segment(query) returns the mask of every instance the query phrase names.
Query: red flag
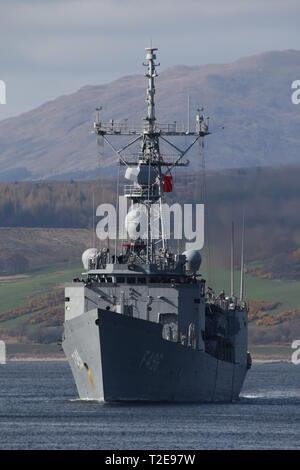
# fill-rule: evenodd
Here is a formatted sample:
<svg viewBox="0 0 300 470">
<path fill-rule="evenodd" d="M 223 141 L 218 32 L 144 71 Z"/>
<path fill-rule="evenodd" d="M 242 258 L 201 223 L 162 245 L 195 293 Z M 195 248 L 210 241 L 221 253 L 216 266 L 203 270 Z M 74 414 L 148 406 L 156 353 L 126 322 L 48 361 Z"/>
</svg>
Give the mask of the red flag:
<svg viewBox="0 0 300 470">
<path fill-rule="evenodd" d="M 166 192 L 172 192 L 173 188 L 172 181 L 172 176 L 170 175 L 164 175 L 163 180 L 163 191 Z"/>
</svg>

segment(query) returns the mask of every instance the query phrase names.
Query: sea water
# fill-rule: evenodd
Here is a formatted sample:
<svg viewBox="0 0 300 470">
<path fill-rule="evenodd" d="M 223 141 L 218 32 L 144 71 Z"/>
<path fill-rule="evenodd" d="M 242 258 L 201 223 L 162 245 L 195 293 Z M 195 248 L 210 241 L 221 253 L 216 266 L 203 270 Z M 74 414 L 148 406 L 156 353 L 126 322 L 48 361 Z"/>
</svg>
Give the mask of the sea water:
<svg viewBox="0 0 300 470">
<path fill-rule="evenodd" d="M 166 449 L 170 450 L 191 449 L 300 449 L 300 367 L 290 363 L 270 363 L 254 364 L 249 372 L 239 401 L 231 404 L 106 404 L 79 400 L 69 366 L 65 361 L 35 361 L 33 362 L 10 362 L 0 366 L 0 449 L 149 449 L 153 450 Z"/>
</svg>

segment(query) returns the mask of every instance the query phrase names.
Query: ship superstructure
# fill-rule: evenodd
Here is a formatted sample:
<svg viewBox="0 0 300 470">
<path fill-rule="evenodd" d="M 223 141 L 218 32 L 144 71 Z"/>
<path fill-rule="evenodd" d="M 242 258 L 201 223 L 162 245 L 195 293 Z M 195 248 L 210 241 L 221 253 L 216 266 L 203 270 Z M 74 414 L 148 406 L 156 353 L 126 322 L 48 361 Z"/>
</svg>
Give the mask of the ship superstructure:
<svg viewBox="0 0 300 470">
<path fill-rule="evenodd" d="M 224 291 L 217 296 L 205 286 L 205 281 L 199 273 L 201 258 L 199 250 L 188 249 L 181 253 L 172 252 L 166 232 L 163 206 L 165 195 L 172 190 L 172 169 L 189 164 L 184 155 L 198 142 L 203 143 L 203 139 L 209 134 L 209 120 L 202 115 L 202 110 L 197 111 L 195 129 L 179 129 L 176 123 L 162 125 L 157 122 L 155 110 L 156 48 L 146 48 L 147 114 L 143 126 L 130 128 L 127 123 L 101 122 L 99 114 L 94 125 L 94 131 L 115 153 L 129 183 L 124 186 L 124 196 L 132 203 L 126 218 L 127 241 L 115 241 L 113 251 L 106 247 L 89 249 L 83 254 L 84 278 L 75 280 L 65 286 L 65 315 L 63 348 L 70 364 L 80 398 L 106 401 L 197 401 L 201 402 L 230 401 L 237 399 L 250 364 L 250 357 L 247 351 L 248 308 L 242 297 L 238 301 L 233 292 L 226 298 Z M 117 148 L 111 141 L 110 136 L 125 136 L 129 139 L 123 147 Z M 160 150 L 161 141 L 172 149 L 173 155 L 164 157 Z M 190 138 L 184 151 L 174 142 L 174 138 Z M 128 149 L 139 143 L 139 155 L 128 156 Z M 145 230 L 139 232 L 143 221 Z M 156 231 L 152 229 L 156 218 Z"/>
</svg>

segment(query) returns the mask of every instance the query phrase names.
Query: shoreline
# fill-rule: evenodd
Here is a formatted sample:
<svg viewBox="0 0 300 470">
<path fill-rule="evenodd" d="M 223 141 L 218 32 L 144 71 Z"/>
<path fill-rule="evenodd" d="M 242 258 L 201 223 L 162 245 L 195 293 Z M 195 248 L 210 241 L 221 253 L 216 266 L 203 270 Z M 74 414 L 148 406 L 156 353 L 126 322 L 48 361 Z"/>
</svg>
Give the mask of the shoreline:
<svg viewBox="0 0 300 470">
<path fill-rule="evenodd" d="M 60 355 L 23 355 L 11 355 L 6 358 L 6 362 L 57 362 L 67 362 L 67 360 L 64 356 Z M 252 361 L 253 364 L 282 363 L 291 363 L 291 359 L 286 357 L 270 356 L 262 357 L 253 358 Z"/>
<path fill-rule="evenodd" d="M 289 359 L 285 357 L 280 358 L 276 357 L 272 358 L 261 358 L 253 359 L 252 362 L 253 364 L 268 363 L 291 363 L 293 362 Z"/>
<path fill-rule="evenodd" d="M 19 355 L 21 356 L 15 356 L 7 357 L 6 360 L 8 362 L 49 362 L 53 361 L 62 362 L 67 362 L 66 358 L 62 356 L 35 356 L 23 355 L 25 356 Z"/>
<path fill-rule="evenodd" d="M 58 362 L 67 361 L 62 349 L 55 344 L 48 345 L 38 344 L 27 344 L 7 343 L 6 354 L 7 362 L 28 362 L 32 361 L 41 362 L 60 361 Z M 293 349 L 292 351 L 291 346 L 286 344 L 284 345 L 253 345 L 249 347 L 252 358 L 252 364 L 271 363 L 282 362 L 287 363 L 291 362 Z"/>
</svg>

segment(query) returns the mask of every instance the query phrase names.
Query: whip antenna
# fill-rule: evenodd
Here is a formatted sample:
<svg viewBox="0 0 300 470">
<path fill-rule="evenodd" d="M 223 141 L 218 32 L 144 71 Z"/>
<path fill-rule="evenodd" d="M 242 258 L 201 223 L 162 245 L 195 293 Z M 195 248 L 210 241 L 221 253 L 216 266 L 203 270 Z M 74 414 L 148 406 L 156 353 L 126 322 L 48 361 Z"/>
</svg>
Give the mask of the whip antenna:
<svg viewBox="0 0 300 470">
<path fill-rule="evenodd" d="M 232 220 L 232 224 L 231 241 L 231 295 L 231 299 L 234 295 L 234 223 Z"/>
<path fill-rule="evenodd" d="M 241 263 L 240 282 L 240 301 L 244 300 L 243 299 L 244 281 L 244 249 L 245 231 L 245 215 L 243 215 L 243 219 L 242 236 L 241 256 Z"/>
</svg>

